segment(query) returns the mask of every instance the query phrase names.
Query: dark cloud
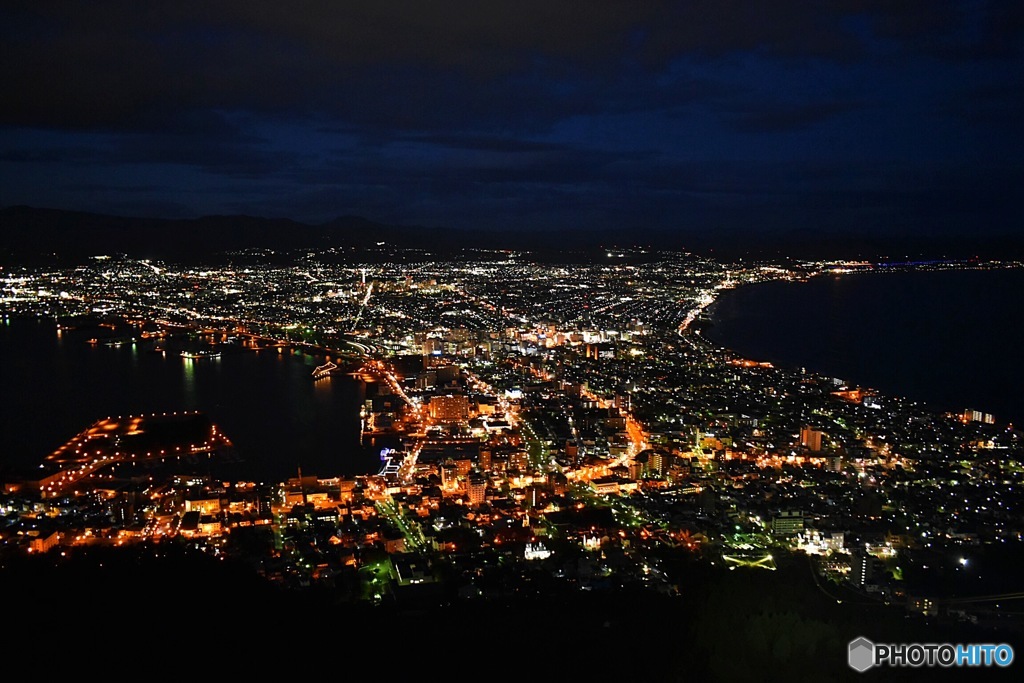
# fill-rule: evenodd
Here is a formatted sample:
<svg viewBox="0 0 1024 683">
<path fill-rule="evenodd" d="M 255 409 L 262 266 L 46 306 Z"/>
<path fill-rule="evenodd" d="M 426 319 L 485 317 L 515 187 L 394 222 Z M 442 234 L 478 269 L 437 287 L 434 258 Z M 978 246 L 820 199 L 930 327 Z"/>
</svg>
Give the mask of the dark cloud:
<svg viewBox="0 0 1024 683">
<path fill-rule="evenodd" d="M 580 5 L 532 0 L 521 2 L 414 2 L 337 3 L 328 0 L 284 3 L 262 1 L 140 4 L 131 0 L 87 3 L 43 0 L 5 8 L 0 87 L 17 94 L 0 112 L 6 123 L 63 127 L 141 126 L 155 112 L 212 108 L 307 112 L 322 108 L 344 119 L 350 110 L 380 114 L 387 104 L 396 123 L 414 128 L 420 117 L 454 113 L 435 99 L 456 97 L 460 103 L 478 102 L 459 90 L 476 91 L 489 102 L 498 90 L 520 97 L 558 97 L 540 87 L 516 87 L 516 81 L 566 83 L 583 69 L 593 80 L 613 79 L 631 64 L 659 70 L 680 56 L 709 58 L 743 52 L 802 58 L 849 58 L 865 53 L 864 39 L 848 28 L 849 19 L 866 13 L 883 36 L 911 44 L 941 39 L 958 26 L 950 4 L 931 0 L 908 3 L 870 3 L 781 0 L 768 4 L 712 1 L 627 3 L 605 0 Z M 1019 35 L 1019 16 L 994 24 L 1009 44 Z M 516 110 L 539 109 L 540 101 L 522 103 Z M 378 102 L 376 107 L 361 102 L 365 92 Z"/>
<path fill-rule="evenodd" d="M 953 220 L 1012 224 L 1015 204 L 990 188 L 1010 189 L 1019 180 L 1023 3 L 998 0 L 778 0 L 769 3 L 594 0 L 583 5 L 539 0 L 339 3 L 332 0 L 174 2 L 37 0 L 0 6 L 0 86 L 6 94 L 0 113 L 0 202 L 186 214 L 249 213 L 322 220 L 357 212 L 378 220 L 514 229 L 518 226 L 598 225 L 783 226 L 799 220 L 840 229 L 866 223 L 948 224 Z"/>
<path fill-rule="evenodd" d="M 396 139 L 409 142 L 434 145 L 445 148 L 461 149 L 488 152 L 515 153 L 558 152 L 568 148 L 566 144 L 507 137 L 499 137 L 474 134 L 456 135 L 449 133 L 438 134 L 422 133 L 400 135 Z"/>
<path fill-rule="evenodd" d="M 109 164 L 130 164 L 149 163 L 158 158 L 161 164 L 191 166 L 221 175 L 235 177 L 260 178 L 284 172 L 304 159 L 301 154 L 289 151 L 268 149 L 263 146 L 264 140 L 244 135 L 224 134 L 220 135 L 198 134 L 186 131 L 168 131 L 143 135 L 133 134 L 120 137 L 116 145 L 108 150 L 103 161 Z"/>
<path fill-rule="evenodd" d="M 818 102 L 788 104 L 784 103 L 772 103 L 758 107 L 749 106 L 742 110 L 733 113 L 732 118 L 733 125 L 739 130 L 747 132 L 771 132 L 803 128 L 832 118 L 839 115 L 861 108 L 864 104 L 853 102 L 835 102 L 824 101 Z"/>
<path fill-rule="evenodd" d="M 35 148 L 14 148 L 0 149 L 0 162 L 27 163 L 70 163 L 93 162 L 97 159 L 99 152 L 93 148 L 75 146 L 77 147 L 64 147 L 57 149 Z"/>
<path fill-rule="evenodd" d="M 1024 100 L 1021 96 L 1021 87 L 1016 84 L 1001 83 L 990 85 L 972 85 L 951 93 L 943 106 L 943 112 L 956 117 L 973 129 L 984 128 L 1005 131 L 1010 135 L 1002 141 L 1016 140 L 1019 144 L 1023 131 L 1019 123 L 1024 120 Z M 1012 154 L 1019 154 L 1020 147 L 1007 147 L 1006 151 Z"/>
<path fill-rule="evenodd" d="M 891 40 L 904 51 L 919 53 L 952 60 L 971 59 L 1002 60 L 1020 56 L 1024 45 L 1024 5 L 1014 0 L 979 0 L 968 2 L 949 0 L 906 0 L 902 2 L 877 4 L 872 15 L 872 25 L 881 38 Z"/>
</svg>

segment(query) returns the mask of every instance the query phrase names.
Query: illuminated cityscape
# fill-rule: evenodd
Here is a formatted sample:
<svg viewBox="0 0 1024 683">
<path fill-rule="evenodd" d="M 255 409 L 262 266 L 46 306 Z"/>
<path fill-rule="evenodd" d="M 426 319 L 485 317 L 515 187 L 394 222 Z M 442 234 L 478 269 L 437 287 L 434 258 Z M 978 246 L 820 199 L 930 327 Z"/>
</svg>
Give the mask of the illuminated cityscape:
<svg viewBox="0 0 1024 683">
<path fill-rule="evenodd" d="M 0 116 L 0 619 L 8 674 L 89 677 L 478 680 L 839 683 L 890 669 L 901 680 L 1012 675 L 1014 652 L 1024 653 L 1024 426 L 1022 164 L 1024 3 L 1007 0 L 900 2 L 335 2 L 1 2 Z"/>
<path fill-rule="evenodd" d="M 178 544 L 243 565 L 262 581 L 298 593 L 314 591 L 334 604 L 396 606 L 489 602 L 572 594 L 644 593 L 684 602 L 700 591 L 685 578 L 694 565 L 726 572 L 773 572 L 796 563 L 831 600 L 876 603 L 893 612 L 968 623 L 1015 623 L 1012 591 L 999 602 L 945 594 L 916 581 L 930 561 L 966 574 L 988 547 L 1022 542 L 1023 442 L 1019 430 L 978 410 L 936 414 L 915 403 L 832 378 L 739 356 L 704 339 L 705 311 L 724 290 L 776 280 L 802 280 L 871 270 L 871 263 L 724 264 L 688 253 L 609 252 L 599 263 L 535 264 L 528 253 L 481 253 L 446 263 L 408 258 L 343 263 L 331 252 L 305 252 L 294 266 L 191 267 L 105 255 L 72 269 L 9 269 L 1 282 L 5 325 L 26 317 L 53 321 L 55 335 L 83 333 L 88 345 L 131 345 L 201 364 L 234 353 L 308 353 L 320 359 L 308 382 L 330 382 L 345 374 L 379 386 L 358 415 L 365 436 L 390 435 L 401 446 L 381 450 L 379 472 L 350 476 L 301 471 L 285 481 L 224 481 L 188 464 L 237 457 L 230 439 L 205 414 L 105 416 L 41 460 L 39 478 L 9 477 L 3 492 L 3 557 L 54 556 L 100 547 L 158 548 Z M 1020 262 L 949 263 L 924 268 L 1021 268 Z"/>
</svg>

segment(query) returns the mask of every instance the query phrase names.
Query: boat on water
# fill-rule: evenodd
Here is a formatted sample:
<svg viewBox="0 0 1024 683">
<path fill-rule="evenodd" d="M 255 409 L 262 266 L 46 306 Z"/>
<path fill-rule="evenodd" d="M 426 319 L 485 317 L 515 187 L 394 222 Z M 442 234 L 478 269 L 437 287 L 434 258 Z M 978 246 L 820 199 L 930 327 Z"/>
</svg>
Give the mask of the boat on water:
<svg viewBox="0 0 1024 683">
<path fill-rule="evenodd" d="M 182 358 L 196 359 L 209 358 L 219 358 L 221 354 L 219 351 L 202 349 L 194 351 L 189 350 L 183 351 L 180 354 Z"/>
<path fill-rule="evenodd" d="M 107 338 L 91 338 L 87 340 L 90 345 L 101 345 L 113 347 L 119 347 L 125 344 L 134 344 L 137 340 L 133 337 L 111 337 Z M 74 329 L 65 327 L 64 329 Z"/>
</svg>

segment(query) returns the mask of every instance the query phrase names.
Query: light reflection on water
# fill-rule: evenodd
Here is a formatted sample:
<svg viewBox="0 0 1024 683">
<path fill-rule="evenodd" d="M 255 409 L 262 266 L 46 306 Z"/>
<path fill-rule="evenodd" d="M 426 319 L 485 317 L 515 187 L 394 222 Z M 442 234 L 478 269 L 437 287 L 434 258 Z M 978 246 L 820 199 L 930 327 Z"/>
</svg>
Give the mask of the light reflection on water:
<svg viewBox="0 0 1024 683">
<path fill-rule="evenodd" d="M 276 350 L 225 352 L 218 358 L 186 359 L 174 351 L 154 352 L 152 340 L 118 346 L 90 345 L 87 340 L 96 335 L 94 330 L 63 330 L 59 334 L 53 321 L 12 319 L 0 327 L 0 355 L 4 360 L 4 391 L 0 397 L 0 426 L 8 437 L 0 456 L 0 467 L 35 468 L 44 457 L 99 418 L 114 415 L 193 410 L 204 410 L 234 444 L 241 460 L 238 478 L 275 482 L 294 476 L 300 467 L 304 474 L 323 477 L 348 476 L 378 471 L 380 445 L 361 442 L 359 411 L 372 386 L 343 374 L 316 383 L 311 377 L 312 369 L 323 360 L 306 353 L 280 353 Z"/>
</svg>

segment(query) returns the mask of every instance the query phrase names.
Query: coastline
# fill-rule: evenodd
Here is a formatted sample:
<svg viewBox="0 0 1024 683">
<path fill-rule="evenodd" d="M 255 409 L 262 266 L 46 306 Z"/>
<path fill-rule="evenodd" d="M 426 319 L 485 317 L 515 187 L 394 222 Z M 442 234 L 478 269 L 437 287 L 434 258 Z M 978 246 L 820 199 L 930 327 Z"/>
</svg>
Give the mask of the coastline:
<svg viewBox="0 0 1024 683">
<path fill-rule="evenodd" d="M 325 477 L 376 471 L 378 459 L 370 443 L 361 443 L 359 411 L 367 397 L 367 385 L 360 378 L 343 375 L 317 383 L 310 374 L 322 358 L 302 348 L 263 350 L 232 348 L 218 358 L 190 359 L 181 357 L 177 351 L 155 352 L 143 344 L 114 346 L 87 343 L 93 332 L 84 328 L 57 330 L 57 323 L 48 318 L 12 317 L 4 328 L 0 348 L 22 361 L 8 369 L 10 385 L 19 389 L 6 394 L 4 423 L 10 436 L 0 463 L 0 471 L 24 477 L 37 472 L 44 458 L 96 420 L 111 415 L 202 410 L 235 445 L 235 456 L 230 463 L 234 477 L 272 482 L 289 478 L 297 470 Z"/>
<path fill-rule="evenodd" d="M 733 288 L 718 291 L 712 302 L 703 308 L 688 331 L 713 347 L 745 358 L 841 379 L 850 385 L 917 401 L 938 412 L 972 409 L 994 414 L 999 423 L 1024 424 L 1024 409 L 1015 394 L 1024 373 L 1013 363 L 1001 365 L 995 360 L 1012 352 L 1012 341 L 1024 331 L 1010 316 L 985 318 L 988 308 L 1000 309 L 997 291 L 975 296 L 950 285 L 953 280 L 969 279 L 978 273 L 1000 273 L 987 278 L 1024 280 L 1024 269 L 1019 264 L 1001 267 L 904 269 L 878 269 L 844 272 L 823 272 L 802 280 L 781 279 L 739 283 Z M 924 319 L 940 293 L 951 299 L 950 288 L 955 296 L 969 300 L 948 316 L 956 320 Z M 899 303 L 907 303 L 905 320 L 886 319 L 888 309 Z M 818 311 L 801 309 L 802 305 L 815 301 L 835 304 Z M 771 315 L 788 306 L 793 315 L 788 319 Z M 874 347 L 895 349 L 891 354 L 868 352 Z M 882 298 L 879 290 L 897 284 Z M 859 349 L 850 338 L 860 339 L 864 349 Z M 1012 289 L 1001 293 L 1007 299 L 1012 298 Z M 942 273 L 942 277 L 928 281 L 927 276 Z M 994 373 L 986 365 L 998 365 L 999 372 Z M 984 385 L 993 390 L 987 394 L 978 389 Z M 949 347 L 941 348 L 943 338 L 949 339 Z M 971 363 L 978 364 L 978 371 L 970 372 Z M 846 317 L 854 310 L 864 315 Z M 917 333 L 921 341 L 907 339 Z M 961 383 L 963 392 L 954 390 Z"/>
</svg>

